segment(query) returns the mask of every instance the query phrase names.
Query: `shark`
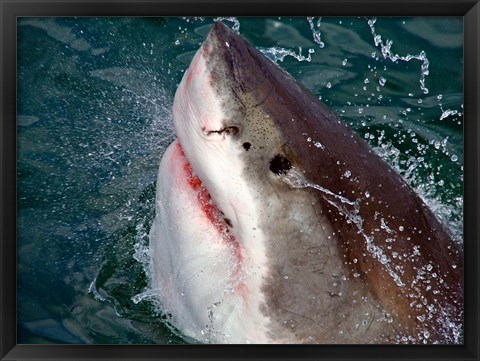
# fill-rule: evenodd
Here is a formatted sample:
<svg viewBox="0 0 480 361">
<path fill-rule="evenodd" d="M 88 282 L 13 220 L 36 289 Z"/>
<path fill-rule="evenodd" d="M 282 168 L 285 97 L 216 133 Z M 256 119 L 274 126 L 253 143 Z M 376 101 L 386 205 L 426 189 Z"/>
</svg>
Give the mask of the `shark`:
<svg viewBox="0 0 480 361">
<path fill-rule="evenodd" d="M 151 284 L 169 324 L 185 337 L 200 343 L 271 344 L 448 344 L 461 342 L 463 329 L 463 250 L 421 198 L 391 166 L 374 152 L 370 146 L 304 86 L 239 35 L 218 21 L 195 54 L 176 91 L 172 112 L 177 139 L 166 150 L 160 163 L 157 181 L 155 216 L 150 232 Z"/>
</svg>

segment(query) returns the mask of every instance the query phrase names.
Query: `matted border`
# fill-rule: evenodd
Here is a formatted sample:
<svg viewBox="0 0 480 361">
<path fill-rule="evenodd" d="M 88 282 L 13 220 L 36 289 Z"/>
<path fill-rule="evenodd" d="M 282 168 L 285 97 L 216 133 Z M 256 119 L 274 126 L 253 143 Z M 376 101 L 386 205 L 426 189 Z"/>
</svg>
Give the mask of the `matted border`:
<svg viewBox="0 0 480 361">
<path fill-rule="evenodd" d="M 479 156 L 480 89 L 479 84 L 480 42 L 480 5 L 477 0 L 405 0 L 401 1 L 359 0 L 299 0 L 262 1 L 242 0 L 182 0 L 172 1 L 152 0 L 148 1 L 122 0 L 107 1 L 75 0 L 0 0 L 0 76 L 1 86 L 0 107 L 1 111 L 0 130 L 0 283 L 0 360 L 160 360 L 169 359 L 190 360 L 269 359 L 274 360 L 301 359 L 348 360 L 460 360 L 479 360 L 479 268 L 479 195 L 478 190 L 480 169 Z M 359 345 L 354 346 L 306 345 L 150 345 L 16 345 L 16 107 L 16 18 L 22 16 L 232 16 L 353 16 L 464 16 L 464 22 L 464 175 L 465 191 L 464 195 L 465 279 L 465 344 L 461 346 L 381 346 Z"/>
</svg>

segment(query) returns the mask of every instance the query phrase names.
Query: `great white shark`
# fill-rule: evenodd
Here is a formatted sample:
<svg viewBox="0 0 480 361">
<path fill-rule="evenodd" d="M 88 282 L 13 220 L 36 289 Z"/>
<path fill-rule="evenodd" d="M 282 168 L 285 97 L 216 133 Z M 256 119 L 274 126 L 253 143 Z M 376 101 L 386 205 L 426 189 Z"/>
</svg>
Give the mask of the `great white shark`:
<svg viewBox="0 0 480 361">
<path fill-rule="evenodd" d="M 421 199 L 399 175 L 329 109 L 296 80 L 252 46 L 218 21 L 194 57 L 176 92 L 172 109 L 177 138 L 167 149 L 160 163 L 157 183 L 156 214 L 150 233 L 151 287 L 156 291 L 169 323 L 184 335 L 205 343 L 381 343 L 461 343 L 463 322 L 463 251 Z"/>
</svg>

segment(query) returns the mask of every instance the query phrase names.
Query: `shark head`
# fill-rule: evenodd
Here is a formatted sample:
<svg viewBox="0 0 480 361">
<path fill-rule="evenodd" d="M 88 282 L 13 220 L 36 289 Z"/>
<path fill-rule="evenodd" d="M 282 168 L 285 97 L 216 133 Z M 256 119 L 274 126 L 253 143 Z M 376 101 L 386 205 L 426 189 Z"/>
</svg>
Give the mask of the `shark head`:
<svg viewBox="0 0 480 361">
<path fill-rule="evenodd" d="M 238 214 L 249 210 L 250 206 L 246 202 L 246 192 L 251 192 L 251 186 L 245 183 L 245 172 L 252 161 L 248 154 L 256 154 L 255 163 L 268 174 L 270 162 L 281 149 L 280 140 L 271 119 L 258 106 L 261 101 L 255 91 L 260 90 L 270 92 L 271 89 L 264 89 L 265 74 L 259 66 L 263 63 L 273 66 L 265 62 L 265 57 L 218 21 L 201 47 L 194 57 L 177 90 L 173 107 L 174 122 L 177 135 L 189 162 L 219 207 L 236 229 L 242 221 Z M 252 74 L 251 69 L 260 70 Z"/>
<path fill-rule="evenodd" d="M 448 332 L 444 324 L 460 324 L 463 310 L 463 255 L 431 212 L 400 176 L 330 110 L 291 76 L 230 29 L 217 22 L 194 57 L 177 90 L 173 106 L 173 118 L 178 139 L 162 158 L 157 187 L 157 215 L 150 236 L 154 283 L 175 327 L 185 334 L 205 342 L 395 343 L 404 339 L 421 341 L 426 329 L 432 340 L 443 340 Z M 431 264 L 443 278 L 425 276 L 429 282 L 418 284 L 419 271 Z M 441 299 L 428 292 L 434 286 L 443 289 Z M 412 294 L 423 303 L 421 307 L 412 306 Z M 448 320 L 424 312 L 434 309 L 435 315 L 448 314 Z M 408 263 L 401 260 L 395 254 L 410 255 Z"/>
</svg>

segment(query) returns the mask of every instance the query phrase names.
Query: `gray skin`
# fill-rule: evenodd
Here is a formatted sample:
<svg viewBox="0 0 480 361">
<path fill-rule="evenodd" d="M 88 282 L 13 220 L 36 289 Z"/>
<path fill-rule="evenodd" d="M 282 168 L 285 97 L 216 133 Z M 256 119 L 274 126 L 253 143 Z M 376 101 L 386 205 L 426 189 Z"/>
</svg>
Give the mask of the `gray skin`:
<svg viewBox="0 0 480 361">
<path fill-rule="evenodd" d="M 263 287 L 265 302 L 261 309 L 271 320 L 269 331 L 271 340 L 307 343 L 443 343 L 460 342 L 463 322 L 463 250 L 454 242 L 441 224 L 418 196 L 394 170 L 320 101 L 287 73 L 218 21 L 207 38 L 203 49 L 212 78 L 211 82 L 228 116 L 223 126 L 242 148 L 245 165 L 244 174 L 261 208 L 259 223 L 261 231 L 267 236 L 266 243 L 269 274 L 264 278 Z M 340 196 L 357 203 L 349 204 L 342 202 Z"/>
</svg>

